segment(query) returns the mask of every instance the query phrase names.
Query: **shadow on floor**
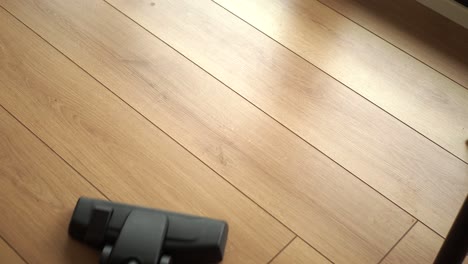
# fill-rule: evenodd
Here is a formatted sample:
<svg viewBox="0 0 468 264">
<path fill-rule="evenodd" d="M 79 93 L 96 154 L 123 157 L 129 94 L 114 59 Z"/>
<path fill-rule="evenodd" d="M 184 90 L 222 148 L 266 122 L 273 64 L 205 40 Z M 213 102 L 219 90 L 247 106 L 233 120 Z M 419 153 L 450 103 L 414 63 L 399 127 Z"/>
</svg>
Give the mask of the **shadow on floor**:
<svg viewBox="0 0 468 264">
<path fill-rule="evenodd" d="M 347 15 L 339 9 L 347 8 L 352 9 L 361 14 L 371 15 L 383 20 L 394 28 L 393 29 L 404 33 L 428 47 L 443 54 L 451 60 L 468 68 L 468 30 L 419 3 L 415 1 L 401 0 L 384 1 L 380 0 L 318 0 L 321 2 L 342 14 Z M 374 27 L 368 20 L 367 25 L 362 25 L 358 19 L 350 18 L 360 25 L 370 29 Z"/>
</svg>

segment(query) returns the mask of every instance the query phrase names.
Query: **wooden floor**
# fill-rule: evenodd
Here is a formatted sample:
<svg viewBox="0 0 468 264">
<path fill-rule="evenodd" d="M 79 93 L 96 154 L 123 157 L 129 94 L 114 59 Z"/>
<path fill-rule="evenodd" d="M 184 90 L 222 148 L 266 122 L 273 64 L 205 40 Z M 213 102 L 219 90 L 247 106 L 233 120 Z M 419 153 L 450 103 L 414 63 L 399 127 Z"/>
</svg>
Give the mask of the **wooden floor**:
<svg viewBox="0 0 468 264">
<path fill-rule="evenodd" d="M 0 263 L 97 263 L 99 254 L 67 237 L 68 222 L 78 197 L 87 196 L 224 219 L 230 224 L 230 232 L 224 263 L 430 263 L 439 249 L 468 191 L 468 31 L 413 1 L 347 0 L 157 0 L 0 0 Z"/>
</svg>

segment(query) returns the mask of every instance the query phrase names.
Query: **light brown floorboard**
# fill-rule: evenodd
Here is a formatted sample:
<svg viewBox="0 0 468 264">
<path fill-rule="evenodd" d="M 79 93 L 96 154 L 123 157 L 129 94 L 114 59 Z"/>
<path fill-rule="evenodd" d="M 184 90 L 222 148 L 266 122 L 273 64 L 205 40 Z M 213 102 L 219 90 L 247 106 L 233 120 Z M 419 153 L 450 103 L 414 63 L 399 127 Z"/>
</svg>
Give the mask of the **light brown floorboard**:
<svg viewBox="0 0 468 264">
<path fill-rule="evenodd" d="M 427 66 L 317 1 L 297 0 L 259 0 L 255 1 L 245 0 L 217 0 L 217 2 L 281 43 L 355 91 L 466 162 L 468 162 L 468 150 L 464 142 L 468 139 L 468 90 L 435 71 Z M 118 3 L 123 2 L 130 6 L 134 1 L 110 0 Z M 428 25 L 433 25 L 428 21 Z"/>
<path fill-rule="evenodd" d="M 466 88 L 468 87 L 468 41 L 468 30 L 424 6 L 416 1 L 400 0 L 387 1 L 375 0 L 318 0 L 333 9 L 375 34 L 448 77 Z"/>
<path fill-rule="evenodd" d="M 224 263 L 263 263 L 269 260 L 292 239 L 293 234 L 286 228 L 211 170 L 85 73 L 6 12 L 0 10 L 0 25 L 2 33 L 0 37 L 2 62 L 0 70 L 0 103 L 78 171 L 111 199 L 169 210 L 224 219 L 230 223 L 230 233 Z M 48 221 L 60 221 L 61 226 L 65 227 L 72 207 L 63 205 L 64 201 L 75 202 L 75 198 L 67 198 L 63 195 L 74 192 L 63 186 L 78 185 L 61 175 L 56 192 L 42 191 L 46 195 L 56 197 L 59 202 L 47 213 L 52 215 Z M 66 237 L 62 230 L 51 227 L 49 231 Z M 21 200 L 22 192 L 17 192 L 18 205 L 28 202 Z M 41 187 L 35 184 L 29 187 L 34 191 L 41 192 Z M 28 229 L 39 228 L 39 225 L 24 225 L 19 226 Z M 32 247 L 19 251 L 31 253 L 38 250 Z M 4 236 L 11 242 L 14 233 Z M 11 203 L 0 203 L 9 209 Z M 66 208 L 67 212 L 60 211 L 59 208 Z M 40 162 L 45 168 L 49 164 Z M 15 221 L 15 217 L 10 217 L 9 221 Z M 63 214 L 58 217 L 52 213 Z M 18 237 L 19 244 L 23 238 Z M 41 236 L 34 238 L 40 240 Z"/>
<path fill-rule="evenodd" d="M 113 0 L 111 3 L 178 50 L 301 136 L 354 174 L 441 234 L 446 233 L 468 190 L 468 165 L 448 153 L 403 124 L 379 109 L 273 41 L 210 1 L 159 1 L 154 6 L 148 1 L 127 1 Z M 20 8 L 15 8 L 15 12 L 21 13 Z M 452 107 L 460 110 L 460 105 Z"/>
<path fill-rule="evenodd" d="M 25 264 L 25 263 L 21 257 L 2 239 L 0 237 L 0 260 L 5 263 L 14 264 Z"/>
<path fill-rule="evenodd" d="M 410 217 L 351 175 L 208 75 L 108 5 L 99 1 L 50 1 L 37 7 L 25 5 L 29 14 L 34 14 L 34 24 L 40 33 L 119 95 L 208 164 L 214 168 L 262 206 L 306 239 L 336 259 L 369 260 L 376 260 L 389 250 L 409 227 L 412 221 Z M 91 4 L 93 12 L 87 11 L 86 19 L 81 18 L 84 11 Z M 54 13 L 55 20 L 45 14 Z"/>
<path fill-rule="evenodd" d="M 10 115 L 4 109 L 0 107 L 0 233 L 29 263 L 94 263 L 98 258 L 98 254 L 69 238 L 67 233 L 68 225 L 74 206 L 80 196 L 88 196 L 98 198 L 102 198 L 99 192 L 88 183 Z M 1 256 L 0 263 L 24 263 L 12 255 L 8 255 L 6 259 Z M 4 29 L 5 24 L 4 14 L 0 10 L 0 17 L 2 32 L 0 39 L 3 46 Z M 0 73 L 2 76 L 5 68 L 1 67 Z M 5 92 L 2 87 L 1 93 Z"/>
</svg>

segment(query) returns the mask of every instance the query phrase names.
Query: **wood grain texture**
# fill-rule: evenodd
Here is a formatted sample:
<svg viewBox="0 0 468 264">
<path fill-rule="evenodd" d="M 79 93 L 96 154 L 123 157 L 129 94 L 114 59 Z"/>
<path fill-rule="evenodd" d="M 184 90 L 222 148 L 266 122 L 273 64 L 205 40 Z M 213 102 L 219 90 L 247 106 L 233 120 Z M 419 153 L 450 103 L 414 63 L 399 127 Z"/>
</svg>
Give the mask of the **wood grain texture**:
<svg viewBox="0 0 468 264">
<path fill-rule="evenodd" d="M 25 263 L 21 258 L 4 240 L 0 238 L 0 259 L 3 263 L 16 264 L 25 264 Z"/>
<path fill-rule="evenodd" d="M 381 263 L 388 264 L 402 263 L 400 264 L 409 263 L 419 264 L 433 263 L 434 260 L 443 242 L 443 239 L 431 230 L 422 224 L 418 222 L 387 256 Z"/>
<path fill-rule="evenodd" d="M 244 0 L 217 0 L 217 2 L 309 61 L 341 82 L 463 160 L 468 163 L 468 150 L 464 142 L 468 139 L 468 90 L 447 78 L 327 7 L 316 1 L 292 0 L 260 0 L 256 1 Z M 461 35 L 463 39 L 468 39 L 468 30 Z M 460 69 L 466 77 L 466 67 Z M 125 0 L 111 0 L 119 3 Z M 467 51 L 461 51 L 460 56 Z M 426 26 L 433 26 L 430 22 Z"/>
<path fill-rule="evenodd" d="M 130 1 L 112 0 L 111 3 L 146 28 L 168 43 L 272 116 L 397 204 L 442 234 L 447 232 L 468 190 L 468 165 L 454 157 L 417 133 L 284 48 L 210 1 L 159 1 L 152 7 L 150 0 Z M 459 105 L 453 105 L 454 109 L 466 108 Z"/>
<path fill-rule="evenodd" d="M 36 6 L 27 1 L 12 2 L 8 7 L 52 43 L 165 131 L 296 232 L 335 259 L 348 262 L 376 261 L 388 251 L 411 225 L 413 219 L 361 182 L 217 81 L 103 2 L 91 1 L 55 1 L 41 2 Z M 93 6 L 92 12 L 88 10 L 86 18 L 81 17 L 87 6 Z M 79 88 L 84 97 L 90 92 Z M 28 10 L 25 14 L 20 10 Z"/>
<path fill-rule="evenodd" d="M 286 247 L 270 264 L 292 264 L 290 263 L 299 264 L 327 264 L 325 263 L 331 264 L 331 262 L 321 255 L 314 249 L 308 245 L 302 240 L 299 238 L 295 238 L 293 242 Z"/>
<path fill-rule="evenodd" d="M 224 263 L 263 263 L 269 260 L 292 239 L 293 234 L 286 228 L 180 146 L 134 111 L 123 102 L 28 29 L 2 10 L 0 14 L 1 36 L 1 58 L 0 81 L 2 85 L 0 96 L 0 103 L 50 146 L 54 150 L 111 199 L 153 207 L 226 220 L 231 225 Z"/>
<path fill-rule="evenodd" d="M 467 88 L 468 86 L 468 37 L 468 30 L 415 1 L 397 0 L 391 1 L 369 0 L 318 0 L 335 10 L 399 48 L 432 67 L 443 74 Z"/>
<path fill-rule="evenodd" d="M 442 238 L 424 225 L 418 222 L 405 236 L 387 256 L 383 259 L 382 264 L 405 264 L 409 263 L 416 264 L 420 264 L 433 263 L 433 262 L 437 255 L 443 242 Z M 463 264 L 468 264 L 468 258 L 464 259 Z"/>
<path fill-rule="evenodd" d="M 68 224 L 76 202 L 80 196 L 102 198 L 98 191 L 88 183 L 2 108 L 0 106 L 0 213 L 0 234 L 30 263 L 93 263 L 98 258 L 98 254 L 68 237 Z M 5 31 L 5 21 L 3 12 L 0 12 L 0 17 L 2 32 L 0 38 L 3 48 L 3 39 Z M 2 255 L 0 263 L 13 263 L 4 259 Z M 4 56 L 0 56 L 4 65 Z M 0 73 L 5 69 L 2 65 Z M 2 87 L 1 93 L 5 92 Z"/>
</svg>

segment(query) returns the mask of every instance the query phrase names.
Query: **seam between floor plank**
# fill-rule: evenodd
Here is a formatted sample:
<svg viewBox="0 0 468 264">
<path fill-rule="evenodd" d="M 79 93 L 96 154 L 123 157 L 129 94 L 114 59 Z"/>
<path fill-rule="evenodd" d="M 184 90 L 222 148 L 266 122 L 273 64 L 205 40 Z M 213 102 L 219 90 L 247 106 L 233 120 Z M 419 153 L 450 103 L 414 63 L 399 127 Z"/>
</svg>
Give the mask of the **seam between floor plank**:
<svg viewBox="0 0 468 264">
<path fill-rule="evenodd" d="M 285 251 L 288 246 L 296 239 L 300 239 L 303 242 L 308 246 L 313 249 L 320 255 L 330 262 L 330 263 L 334 264 L 335 262 L 328 258 L 328 257 L 315 247 L 313 246 L 299 235 L 297 235 L 282 249 L 268 262 L 267 263 L 269 264 L 275 260 L 281 253 Z M 412 227 L 411 225 L 410 229 Z M 418 222 L 417 220 L 416 222 Z"/>
<path fill-rule="evenodd" d="M 9 248 L 11 248 L 12 251 L 22 260 L 26 263 L 29 264 L 29 262 L 17 251 L 15 247 L 13 247 L 0 233 L 0 239 L 2 239 Z"/>
<path fill-rule="evenodd" d="M 232 12 L 223 6 L 213 0 L 211 0 L 212 2 L 228 12 L 229 13 L 245 23 L 267 37 L 275 42 L 307 63 L 311 65 L 336 81 L 353 92 L 360 97 L 364 99 L 381 110 L 423 137 L 439 147 L 457 159 L 468 165 L 468 162 L 464 161 L 464 160 L 443 147 L 425 135 L 409 125 L 378 105 L 345 84 L 324 70 L 320 68 L 288 47 L 284 45 L 258 28 L 254 26 L 242 18 Z M 144 28 L 144 27 L 129 17 L 133 21 L 139 25 Z M 114 6 L 106 1 L 107 0 L 102 0 L 112 6 Z M 114 8 L 118 10 L 115 6 Z M 119 10 L 119 12 L 124 13 Z M 146 31 L 150 32 L 149 30 Z"/>
<path fill-rule="evenodd" d="M 421 60 L 414 56 L 410 53 L 399 47 L 388 40 L 382 37 L 378 34 L 374 32 L 357 22 L 353 20 L 347 16 L 333 8 L 324 3 L 320 0 L 315 0 L 324 6 L 330 9 L 336 13 L 344 17 L 353 23 L 364 29 L 379 38 L 396 48 L 406 54 L 425 65 L 453 82 L 464 88 L 468 90 L 468 87 L 464 86 L 463 84 L 459 83 L 443 73 L 433 67 L 427 63 Z"/>
<path fill-rule="evenodd" d="M 294 241 L 297 237 L 297 235 L 295 236 L 282 248 L 266 263 L 269 264 L 275 259 Z"/>
<path fill-rule="evenodd" d="M 322 256 L 332 263 L 336 263 L 335 262 L 331 260 L 321 252 L 318 250 L 307 241 L 304 239 L 303 239 L 299 236 L 297 237 L 300 239 L 309 246 L 315 250 Z"/>
<path fill-rule="evenodd" d="M 295 239 L 299 239 L 306 244 L 320 255 L 331 263 L 336 263 L 330 259 L 324 254 L 309 243 L 298 235 L 297 235 L 290 241 L 268 262 L 266 263 L 268 264 L 272 263 L 280 254 L 284 252 Z"/>
<path fill-rule="evenodd" d="M 418 222 L 419 221 L 415 221 L 415 222 L 403 235 L 390 249 L 382 258 L 378 263 L 379 264 L 390 254 L 393 250 L 406 236 L 414 227 Z"/>
<path fill-rule="evenodd" d="M 296 238 L 300 239 L 326 259 L 332 263 L 334 262 L 291 229 L 285 224 L 247 195 L 203 161 L 197 156 L 150 120 L 144 115 L 138 111 L 132 106 L 111 90 L 73 60 L 31 28 L 4 7 L 0 5 L 4 10 L 27 28 L 54 49 L 61 54 L 76 66 L 92 78 L 134 111 L 184 149 L 217 175 L 236 190 L 270 216 L 295 236 L 283 249 L 284 249 Z M 307 144 L 318 151 L 333 162 L 373 190 L 378 194 L 414 219 L 417 224 L 418 219 L 394 202 L 385 196 L 368 184 L 345 168 L 337 162 L 295 133 L 271 116 L 218 79 L 180 52 L 151 32 L 106 1 L 104 1 L 117 11 L 129 19 L 172 49 L 199 68 L 218 81 L 230 90 L 245 100 L 267 116 L 295 135 Z M 0 104 L 1 107 L 11 115 L 58 156 L 105 197 L 110 200 L 101 190 L 96 187 L 85 177 L 66 161 L 39 137 Z M 431 228 L 427 227 L 441 237 L 443 237 Z"/>
</svg>

